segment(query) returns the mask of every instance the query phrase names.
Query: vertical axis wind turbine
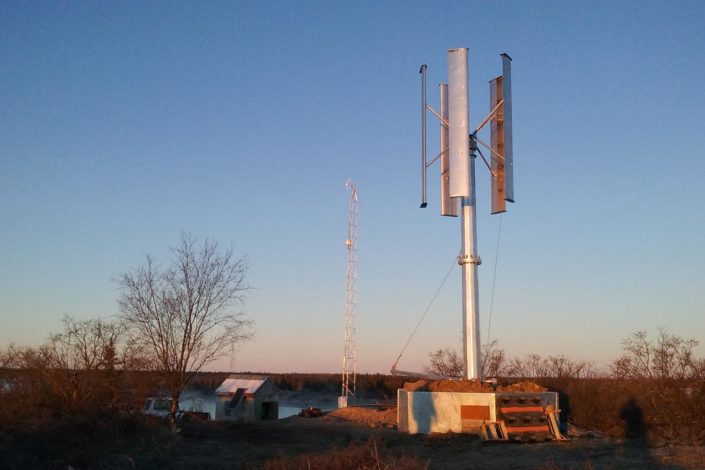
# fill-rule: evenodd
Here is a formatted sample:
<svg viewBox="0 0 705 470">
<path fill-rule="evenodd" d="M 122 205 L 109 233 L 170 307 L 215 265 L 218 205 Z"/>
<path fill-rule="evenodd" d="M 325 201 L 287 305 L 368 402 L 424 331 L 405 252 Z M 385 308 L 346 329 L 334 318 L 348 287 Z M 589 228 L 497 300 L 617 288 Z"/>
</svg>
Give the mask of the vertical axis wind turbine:
<svg viewBox="0 0 705 470">
<path fill-rule="evenodd" d="M 354 183 L 349 178 L 345 185 L 346 189 L 350 190 L 348 228 L 348 238 L 344 241 L 348 251 L 347 258 L 347 274 L 344 328 L 344 350 L 343 357 L 342 390 L 341 395 L 338 399 L 338 408 L 347 407 L 350 398 L 354 401 L 356 377 L 356 364 L 355 321 L 357 313 L 357 223 L 357 215 L 358 193 Z"/>
<path fill-rule="evenodd" d="M 422 79 L 422 149 L 421 153 L 422 181 L 422 197 L 421 208 L 427 207 L 427 168 L 440 159 L 441 173 L 441 215 L 457 217 L 459 202 L 461 219 L 461 249 L 458 262 L 462 269 L 462 286 L 464 369 L 464 379 L 481 379 L 478 285 L 477 266 L 482 263 L 477 251 L 475 165 L 476 153 L 481 156 L 491 175 L 491 188 L 492 214 L 506 212 L 506 202 L 514 202 L 513 171 L 511 83 L 511 56 L 502 53 L 502 75 L 490 81 L 490 112 L 473 132 L 469 133 L 468 48 L 457 48 L 448 50 L 448 84 L 440 84 L 440 112 L 435 111 L 426 101 L 426 65 L 421 65 L 420 72 Z M 440 153 L 428 163 L 426 152 L 426 111 L 431 111 L 440 121 Z M 477 133 L 490 122 L 491 141 L 489 145 L 478 138 Z M 487 161 L 477 144 L 488 148 L 491 158 L 491 163 Z"/>
</svg>

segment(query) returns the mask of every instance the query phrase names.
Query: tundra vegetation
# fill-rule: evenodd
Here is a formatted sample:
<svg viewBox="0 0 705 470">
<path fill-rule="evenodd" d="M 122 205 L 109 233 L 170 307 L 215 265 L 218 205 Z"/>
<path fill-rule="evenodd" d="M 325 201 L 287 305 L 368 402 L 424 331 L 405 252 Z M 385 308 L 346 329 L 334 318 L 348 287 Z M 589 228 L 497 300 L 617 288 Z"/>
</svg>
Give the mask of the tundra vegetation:
<svg viewBox="0 0 705 470">
<path fill-rule="evenodd" d="M 649 438 L 654 443 L 705 443 L 705 421 L 699 418 L 705 413 L 705 360 L 695 356 L 694 348 L 699 344 L 695 338 L 683 338 L 660 328 L 653 339 L 644 331 L 637 331 L 622 340 L 622 355 L 610 363 L 606 370 L 598 370 L 592 362 L 571 360 L 563 355 L 543 357 L 537 354 L 528 354 L 522 357 L 509 358 L 496 340 L 483 346 L 482 364 L 483 376 L 497 378 L 500 383 L 528 379 L 560 393 L 562 417 L 583 428 L 599 431 L 609 436 Z M 424 369 L 429 373 L 458 377 L 462 376 L 462 360 L 455 350 L 448 348 L 429 353 L 429 365 Z"/>
<path fill-rule="evenodd" d="M 66 316 L 61 329 L 38 347 L 9 346 L 0 351 L 0 468 L 130 468 L 131 462 L 118 465 L 116 459 L 133 459 L 138 468 L 165 468 L 189 435 L 188 423 L 182 424 L 182 433 L 172 433 L 164 423 L 139 413 L 145 397 L 169 387 L 167 376 L 153 369 L 152 359 L 123 322 L 95 319 L 82 321 Z M 653 338 L 641 330 L 622 340 L 623 354 L 601 371 L 589 363 L 571 360 L 561 355 L 544 357 L 532 354 L 517 358 L 509 358 L 496 341 L 485 346 L 485 370 L 496 371 L 498 382 L 505 384 L 527 378 L 560 393 L 562 416 L 578 427 L 600 432 L 609 437 L 630 437 L 653 446 L 668 444 L 705 445 L 705 362 L 695 355 L 696 340 L 676 336 L 660 329 Z M 283 454 L 258 457 L 257 464 L 270 468 L 328 468 L 336 462 L 359 462 L 359 468 L 424 467 L 414 457 L 412 448 L 408 457 L 364 441 L 325 445 L 322 449 L 334 449 L 330 453 L 302 447 Z M 269 374 L 282 390 L 311 392 L 332 395 L 339 393 L 340 374 Z M 403 385 L 403 378 L 380 374 L 358 374 L 357 379 L 358 394 L 387 401 L 394 399 L 396 389 Z M 248 443 L 248 430 L 214 423 L 205 433 L 220 441 Z M 211 393 L 228 373 L 202 371 L 192 376 L 190 387 Z M 458 364 L 451 354 L 434 352 L 431 357 L 437 361 L 452 357 L 445 366 Z M 293 428 L 288 428 L 281 438 L 285 440 Z M 199 465 L 196 460 L 189 460 L 191 466 Z M 268 432 L 278 435 L 273 427 Z"/>
</svg>

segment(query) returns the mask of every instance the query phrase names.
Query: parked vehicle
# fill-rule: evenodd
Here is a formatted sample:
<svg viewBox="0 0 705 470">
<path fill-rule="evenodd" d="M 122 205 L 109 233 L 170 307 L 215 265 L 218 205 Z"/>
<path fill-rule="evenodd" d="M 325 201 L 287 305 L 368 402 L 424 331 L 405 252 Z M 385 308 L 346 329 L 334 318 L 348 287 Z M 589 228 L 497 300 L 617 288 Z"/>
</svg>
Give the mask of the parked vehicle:
<svg viewBox="0 0 705 470">
<path fill-rule="evenodd" d="M 179 421 L 185 417 L 201 419 L 202 420 L 210 420 L 210 414 L 206 409 L 204 402 L 198 398 L 190 398 L 185 400 L 179 401 L 179 405 L 176 414 L 176 420 Z M 145 401 L 142 413 L 166 419 L 169 415 L 171 408 L 171 399 L 167 397 L 148 397 Z"/>
<path fill-rule="evenodd" d="M 316 407 L 305 407 L 307 408 L 303 408 L 299 414 L 299 416 L 309 418 L 313 418 L 322 416 L 323 414 L 320 408 Z"/>
</svg>

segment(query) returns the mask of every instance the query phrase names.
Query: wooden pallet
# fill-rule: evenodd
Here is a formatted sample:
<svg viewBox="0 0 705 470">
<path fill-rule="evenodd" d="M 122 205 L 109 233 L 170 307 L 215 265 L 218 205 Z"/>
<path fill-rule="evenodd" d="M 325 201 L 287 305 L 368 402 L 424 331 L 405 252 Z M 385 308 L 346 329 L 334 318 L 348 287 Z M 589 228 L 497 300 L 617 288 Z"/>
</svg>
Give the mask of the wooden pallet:
<svg viewBox="0 0 705 470">
<path fill-rule="evenodd" d="M 500 421 L 496 422 L 486 422 L 482 424 L 481 429 L 481 436 L 483 441 L 508 441 L 509 439 L 508 430 L 504 421 Z"/>
<path fill-rule="evenodd" d="M 507 436 L 509 440 L 523 442 L 558 440 L 562 441 L 567 439 L 560 432 L 558 424 L 558 410 L 551 405 L 545 406 L 542 396 L 537 393 L 510 393 L 499 397 L 497 412 L 498 419 L 504 421 L 508 431 Z M 490 431 L 487 436 L 491 436 Z"/>
<path fill-rule="evenodd" d="M 560 411 L 553 408 L 550 404 L 545 410 L 547 418 L 549 429 L 555 440 L 563 441 L 567 441 L 569 439 L 561 434 L 556 416 Z"/>
</svg>

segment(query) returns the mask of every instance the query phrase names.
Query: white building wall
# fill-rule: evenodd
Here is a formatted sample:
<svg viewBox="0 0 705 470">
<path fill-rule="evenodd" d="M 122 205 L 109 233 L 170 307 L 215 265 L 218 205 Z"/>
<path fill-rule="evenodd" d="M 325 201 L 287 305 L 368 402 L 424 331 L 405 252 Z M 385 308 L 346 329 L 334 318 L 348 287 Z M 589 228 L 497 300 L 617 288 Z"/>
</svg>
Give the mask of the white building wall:
<svg viewBox="0 0 705 470">
<path fill-rule="evenodd" d="M 483 421 L 493 422 L 497 421 L 497 393 L 430 392 L 416 391 L 412 392 L 399 389 L 397 395 L 397 427 L 400 432 L 414 434 L 419 433 L 478 432 Z M 558 410 L 558 393 L 553 392 L 527 393 L 540 396 L 540 406 L 547 407 L 549 405 Z M 489 407 L 480 409 L 487 410 L 487 419 L 478 419 L 462 418 L 462 409 L 467 406 L 472 407 Z M 504 393 L 499 396 L 513 395 Z"/>
<path fill-rule="evenodd" d="M 467 430 L 469 424 L 480 425 L 482 421 L 475 423 L 462 422 L 461 414 L 461 406 L 464 405 L 489 407 L 489 421 L 496 421 L 495 393 L 467 393 L 445 392 L 409 392 L 399 388 L 398 393 L 398 431 L 412 434 L 419 433 L 440 433 L 451 432 L 460 433 Z"/>
</svg>

